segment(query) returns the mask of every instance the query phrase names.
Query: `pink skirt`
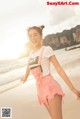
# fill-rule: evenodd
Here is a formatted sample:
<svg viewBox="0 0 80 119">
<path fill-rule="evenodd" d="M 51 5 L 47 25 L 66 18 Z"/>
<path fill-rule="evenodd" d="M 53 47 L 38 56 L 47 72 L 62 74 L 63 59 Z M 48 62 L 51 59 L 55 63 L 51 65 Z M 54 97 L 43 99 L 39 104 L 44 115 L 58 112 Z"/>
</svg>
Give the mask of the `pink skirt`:
<svg viewBox="0 0 80 119">
<path fill-rule="evenodd" d="M 40 78 L 37 82 L 36 80 L 37 90 L 38 100 L 40 104 L 48 104 L 48 101 L 53 99 L 56 94 L 63 96 L 64 96 L 64 94 L 61 87 L 60 86 L 56 80 L 54 80 L 54 79 L 51 75 L 47 75 L 47 76 Z"/>
</svg>

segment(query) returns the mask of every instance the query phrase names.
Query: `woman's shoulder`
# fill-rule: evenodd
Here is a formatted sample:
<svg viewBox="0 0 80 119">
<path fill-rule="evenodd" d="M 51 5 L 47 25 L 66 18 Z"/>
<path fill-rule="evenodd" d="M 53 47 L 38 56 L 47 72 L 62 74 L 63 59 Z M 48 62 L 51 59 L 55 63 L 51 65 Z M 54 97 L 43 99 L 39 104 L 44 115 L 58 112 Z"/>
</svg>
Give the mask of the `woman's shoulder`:
<svg viewBox="0 0 80 119">
<path fill-rule="evenodd" d="M 50 50 L 54 51 L 53 50 L 51 47 L 52 46 L 42 46 L 46 48 L 44 49 L 49 51 Z"/>
<path fill-rule="evenodd" d="M 54 55 L 54 53 L 53 49 L 49 46 L 45 46 L 44 55 L 44 56 L 49 57 L 53 55 Z"/>
</svg>

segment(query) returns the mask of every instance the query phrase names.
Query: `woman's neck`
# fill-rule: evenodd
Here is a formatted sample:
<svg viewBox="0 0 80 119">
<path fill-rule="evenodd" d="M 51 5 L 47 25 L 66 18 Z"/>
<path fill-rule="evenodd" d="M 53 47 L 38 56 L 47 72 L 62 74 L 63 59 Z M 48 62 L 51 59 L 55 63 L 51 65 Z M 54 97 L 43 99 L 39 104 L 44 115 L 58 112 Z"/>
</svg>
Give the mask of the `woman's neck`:
<svg viewBox="0 0 80 119">
<path fill-rule="evenodd" d="M 33 52 L 35 52 L 39 50 L 42 46 L 42 44 L 39 45 L 33 48 Z"/>
</svg>

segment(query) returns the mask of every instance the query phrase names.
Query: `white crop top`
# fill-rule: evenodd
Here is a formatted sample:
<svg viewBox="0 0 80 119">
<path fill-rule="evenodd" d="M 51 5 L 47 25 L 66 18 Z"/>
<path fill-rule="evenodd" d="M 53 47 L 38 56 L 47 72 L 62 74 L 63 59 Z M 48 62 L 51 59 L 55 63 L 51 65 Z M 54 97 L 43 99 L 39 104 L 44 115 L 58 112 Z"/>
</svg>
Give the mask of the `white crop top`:
<svg viewBox="0 0 80 119">
<path fill-rule="evenodd" d="M 42 69 L 43 73 L 43 76 L 45 76 L 49 74 L 50 72 L 50 62 L 49 58 L 54 55 L 54 53 L 53 49 L 49 46 L 45 46 L 45 48 L 42 55 L 41 64 Z M 40 65 L 38 63 L 39 58 L 42 48 L 41 46 L 41 50 L 40 48 L 37 52 L 31 53 L 30 57 L 29 55 L 28 63 L 30 68 L 33 68 Z"/>
</svg>

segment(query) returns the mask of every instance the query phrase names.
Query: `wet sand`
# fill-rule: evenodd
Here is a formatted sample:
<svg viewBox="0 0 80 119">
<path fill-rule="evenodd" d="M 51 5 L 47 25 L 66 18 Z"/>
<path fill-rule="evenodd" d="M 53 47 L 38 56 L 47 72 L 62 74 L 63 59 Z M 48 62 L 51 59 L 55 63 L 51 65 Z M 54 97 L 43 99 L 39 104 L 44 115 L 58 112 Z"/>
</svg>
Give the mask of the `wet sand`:
<svg viewBox="0 0 80 119">
<path fill-rule="evenodd" d="M 33 80 L 28 80 L 26 83 L 19 85 L 19 81 L 15 81 L 4 86 L 5 87 L 0 87 L 0 92 L 3 92 L 0 95 L 0 108 L 3 107 L 12 107 L 12 119 L 50 119 L 50 117 L 47 111 L 44 106 L 40 106 L 38 102 L 37 97 L 36 86 L 34 78 Z M 54 68 L 51 67 L 51 72 L 52 74 L 55 78 L 60 84 L 62 87 L 64 91 L 65 95 L 63 99 L 63 119 L 80 119 L 80 99 L 78 102 L 76 96 L 73 94 L 64 82 L 56 72 Z M 60 61 L 62 66 L 70 79 L 74 86 L 79 90 L 80 90 L 80 55 L 80 51 L 73 50 L 75 51 L 69 51 L 67 55 L 69 54 L 70 55 L 75 56 L 74 60 L 69 57 L 68 58 L 64 57 L 62 60 L 61 56 L 59 61 Z M 10 89 L 8 90 L 4 92 L 5 89 Z M 72 54 L 72 52 L 73 52 L 73 55 Z M 62 56 L 63 58 L 63 55 Z"/>
</svg>

